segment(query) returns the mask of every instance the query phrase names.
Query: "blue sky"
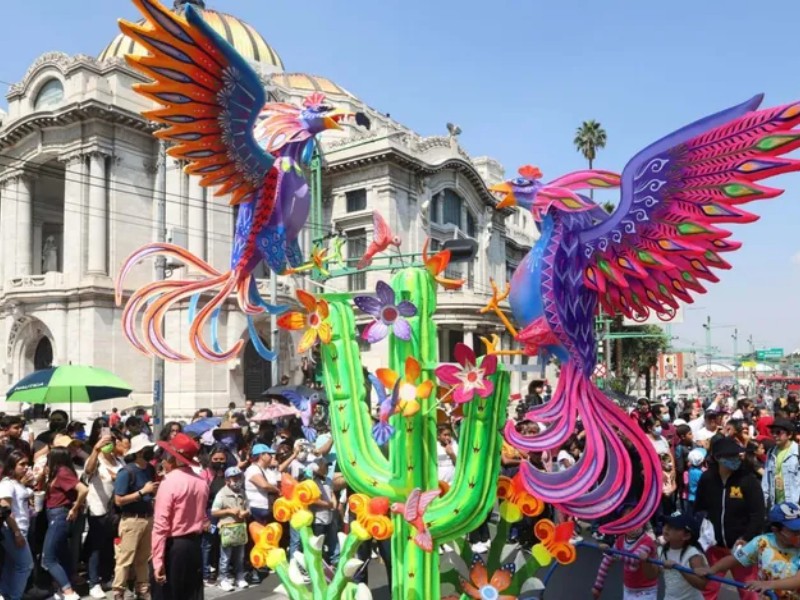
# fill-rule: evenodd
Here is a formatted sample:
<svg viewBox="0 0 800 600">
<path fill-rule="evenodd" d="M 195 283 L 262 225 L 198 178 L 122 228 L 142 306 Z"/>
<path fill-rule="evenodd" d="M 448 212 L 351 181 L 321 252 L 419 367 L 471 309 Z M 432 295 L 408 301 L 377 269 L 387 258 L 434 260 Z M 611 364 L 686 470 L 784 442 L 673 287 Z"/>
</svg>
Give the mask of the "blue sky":
<svg viewBox="0 0 800 600">
<path fill-rule="evenodd" d="M 598 119 L 608 132 L 608 147 L 600 153 L 596 167 L 621 171 L 629 157 L 643 147 L 684 124 L 764 91 L 767 105 L 800 99 L 800 78 L 797 67 L 800 50 L 791 25 L 800 22 L 800 4 L 794 0 L 774 0 L 761 6 L 741 0 L 672 0 L 668 2 L 502 0 L 490 3 L 467 0 L 380 2 L 362 0 L 328 3 L 275 0 L 208 0 L 208 7 L 235 14 L 253 24 L 282 56 L 288 70 L 327 76 L 375 107 L 423 134 L 443 134 L 448 120 L 463 127 L 462 144 L 473 155 L 493 155 L 510 170 L 523 163 L 539 164 L 547 179 L 586 166 L 572 145 L 575 130 L 582 120 Z M 800 174 L 772 181 L 788 190 L 780 199 L 748 206 L 763 219 L 734 231 L 745 247 L 727 257 L 734 268 L 687 312 L 684 324 L 673 327 L 681 345 L 705 340 L 701 324 L 709 314 L 713 325 L 732 326 L 714 330 L 712 342 L 726 354 L 732 353 L 731 327 L 739 327 L 741 352 L 750 333 L 758 346 L 800 347 L 800 327 L 795 316 L 800 281 Z M 33 2 L 7 2 L 3 12 L 5 27 L 0 40 L 0 80 L 18 82 L 34 59 L 48 50 L 97 55 L 116 33 L 115 18 L 137 16 L 128 0 L 40 0 Z"/>
</svg>

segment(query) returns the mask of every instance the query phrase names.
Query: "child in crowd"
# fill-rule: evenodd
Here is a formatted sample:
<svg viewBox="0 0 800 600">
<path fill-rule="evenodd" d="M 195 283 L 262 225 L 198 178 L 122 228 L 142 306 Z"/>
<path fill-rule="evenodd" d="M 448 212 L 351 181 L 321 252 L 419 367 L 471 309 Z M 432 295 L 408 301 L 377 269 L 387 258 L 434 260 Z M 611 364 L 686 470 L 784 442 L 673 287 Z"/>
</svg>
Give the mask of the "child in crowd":
<svg viewBox="0 0 800 600">
<path fill-rule="evenodd" d="M 213 502 L 211 513 L 212 517 L 219 520 L 219 527 L 221 543 L 219 568 L 220 588 L 224 591 L 232 591 L 237 587 L 241 589 L 247 588 L 248 584 L 245 578 L 244 563 L 244 556 L 248 538 L 246 521 L 249 515 L 248 504 L 244 494 L 244 483 L 242 471 L 236 465 L 225 470 L 225 486 L 220 489 Z"/>
<path fill-rule="evenodd" d="M 684 474 L 684 494 L 686 513 L 691 513 L 695 502 L 699 482 L 701 477 L 705 470 L 705 464 L 707 452 L 704 448 L 695 448 L 688 454 L 687 461 L 689 466 L 687 470 Z"/>
<path fill-rule="evenodd" d="M 314 518 L 312 529 L 315 536 L 323 536 L 324 544 L 323 557 L 328 564 L 335 565 L 338 557 L 337 521 L 335 517 L 337 513 L 337 500 L 333 490 L 333 483 L 329 475 L 329 466 L 325 458 L 318 458 L 308 469 L 308 474 L 320 489 L 320 498 L 312 507 Z"/>
<path fill-rule="evenodd" d="M 654 539 L 645 532 L 644 528 L 640 527 L 617 536 L 613 548 L 634 555 L 638 558 L 626 557 L 616 557 L 610 554 L 605 554 L 601 563 L 592 592 L 594 598 L 600 598 L 611 562 L 617 558 L 624 563 L 622 600 L 656 600 L 658 591 L 658 568 L 644 559 L 656 557 L 656 545 Z M 629 513 L 634 506 L 626 505 L 623 509 L 623 514 Z"/>
<path fill-rule="evenodd" d="M 674 570 L 675 565 L 693 569 L 700 568 L 707 565 L 702 550 L 699 546 L 697 541 L 699 537 L 699 525 L 694 518 L 687 514 L 677 513 L 666 519 L 663 531 L 664 545 L 659 549 L 658 558 L 664 562 L 665 600 L 704 600 L 701 591 L 705 588 L 707 580 L 696 575 Z"/>
</svg>

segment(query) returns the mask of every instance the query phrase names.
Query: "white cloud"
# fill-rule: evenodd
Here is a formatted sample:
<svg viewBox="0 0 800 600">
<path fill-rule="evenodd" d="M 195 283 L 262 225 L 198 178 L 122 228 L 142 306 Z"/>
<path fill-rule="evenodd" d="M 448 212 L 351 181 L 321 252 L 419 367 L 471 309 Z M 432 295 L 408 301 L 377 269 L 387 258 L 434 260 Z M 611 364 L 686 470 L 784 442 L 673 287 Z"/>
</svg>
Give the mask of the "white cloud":
<svg viewBox="0 0 800 600">
<path fill-rule="evenodd" d="M 791 258 L 791 262 L 796 265 L 800 265 L 800 251 L 797 251 Z"/>
</svg>

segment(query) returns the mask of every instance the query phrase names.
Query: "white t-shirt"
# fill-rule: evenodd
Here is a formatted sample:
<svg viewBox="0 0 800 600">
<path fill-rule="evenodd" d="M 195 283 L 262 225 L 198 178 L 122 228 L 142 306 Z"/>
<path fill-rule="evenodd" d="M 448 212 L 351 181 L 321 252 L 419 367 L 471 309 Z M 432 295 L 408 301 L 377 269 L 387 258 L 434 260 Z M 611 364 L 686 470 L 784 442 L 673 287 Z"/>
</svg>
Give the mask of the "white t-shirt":
<svg viewBox="0 0 800 600">
<path fill-rule="evenodd" d="M 647 436 L 659 456 L 665 454 L 670 454 L 670 448 L 669 443 L 664 437 L 660 436 L 656 439 L 651 438 L 653 437 Z"/>
<path fill-rule="evenodd" d="M 270 505 L 268 493 L 252 483 L 252 478 L 256 475 L 262 475 L 269 484 L 277 486 L 280 481 L 280 475 L 275 469 L 263 469 L 257 464 L 252 464 L 245 470 L 245 494 L 250 507 L 262 509 L 269 509 Z"/>
<path fill-rule="evenodd" d="M 25 486 L 15 479 L 7 477 L 0 480 L 0 498 L 6 499 L 10 499 L 11 510 L 18 526 L 23 535 L 27 535 L 29 527 L 30 519 L 29 499 L 34 491 Z"/>
<path fill-rule="evenodd" d="M 681 573 L 673 569 L 666 569 L 663 571 L 665 584 L 665 593 L 664 600 L 703 600 L 702 592 L 691 586 Z M 701 552 L 693 546 L 690 546 L 684 550 L 678 549 L 668 549 L 665 553 L 663 549 L 659 549 L 659 558 L 662 560 L 670 560 L 687 568 L 691 568 L 690 563 L 691 559 L 695 556 L 702 556 Z"/>
<path fill-rule="evenodd" d="M 449 484 L 452 483 L 455 472 L 455 465 L 450 457 L 447 453 L 442 445 L 437 440 L 437 448 L 438 452 L 437 456 L 438 464 L 438 480 Z M 457 443 L 454 439 L 451 444 L 453 450 L 456 455 L 458 454 L 458 447 Z"/>
<path fill-rule="evenodd" d="M 316 476 L 313 480 L 317 485 L 320 490 L 320 499 L 324 501 L 330 501 L 334 497 L 332 480 L 329 476 L 323 480 Z M 332 522 L 333 514 L 333 509 L 312 506 L 312 510 L 314 514 L 314 523 L 328 525 Z"/>
<path fill-rule="evenodd" d="M 114 481 L 112 474 L 116 474 L 125 464 L 123 460 L 117 457 L 113 457 L 114 461 L 114 465 L 109 465 L 104 461 L 102 457 L 98 457 L 98 461 L 97 470 L 89 482 L 89 489 L 86 501 L 90 516 L 102 516 L 106 514 L 110 500 L 113 495 Z"/>
</svg>

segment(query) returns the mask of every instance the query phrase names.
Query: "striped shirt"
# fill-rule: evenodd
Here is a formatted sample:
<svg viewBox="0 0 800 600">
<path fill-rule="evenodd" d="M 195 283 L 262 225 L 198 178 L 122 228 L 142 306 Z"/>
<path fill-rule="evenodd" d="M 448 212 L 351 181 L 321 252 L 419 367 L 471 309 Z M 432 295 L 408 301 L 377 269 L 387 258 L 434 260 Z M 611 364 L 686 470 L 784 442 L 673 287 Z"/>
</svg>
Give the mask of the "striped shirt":
<svg viewBox="0 0 800 600">
<path fill-rule="evenodd" d="M 656 585 L 659 579 L 646 577 L 643 573 L 641 559 L 656 557 L 656 545 L 654 540 L 643 532 L 639 537 L 630 541 L 625 535 L 621 535 L 616 538 L 614 545 L 614 549 L 634 554 L 639 558 L 635 559 L 631 557 L 616 556 L 605 554 L 600 565 L 594 587 L 595 589 L 602 590 L 608 573 L 609 566 L 614 559 L 620 559 L 623 563 L 623 583 L 626 589 L 631 590 L 649 589 Z"/>
</svg>

